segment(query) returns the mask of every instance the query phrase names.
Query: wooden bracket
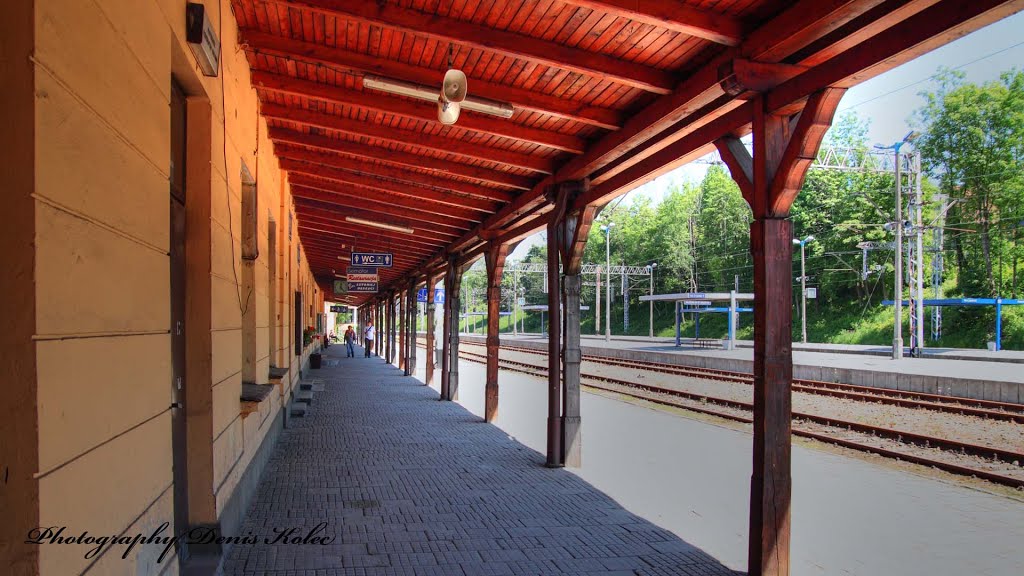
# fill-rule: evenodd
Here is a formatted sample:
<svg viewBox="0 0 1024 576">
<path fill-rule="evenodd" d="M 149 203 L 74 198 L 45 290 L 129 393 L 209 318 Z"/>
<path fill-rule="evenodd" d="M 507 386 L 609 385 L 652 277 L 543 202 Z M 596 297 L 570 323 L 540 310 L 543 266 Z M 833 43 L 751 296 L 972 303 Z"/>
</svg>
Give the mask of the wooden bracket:
<svg viewBox="0 0 1024 576">
<path fill-rule="evenodd" d="M 845 88 L 827 88 L 811 95 L 795 115 L 791 117 L 768 113 L 766 106 L 766 98 L 760 96 L 754 104 L 753 132 L 754 136 L 754 154 L 752 166 L 752 191 L 750 204 L 756 219 L 787 217 L 806 176 L 806 172 L 815 158 L 823 138 L 832 121 L 836 108 L 845 92 Z"/>
<path fill-rule="evenodd" d="M 718 68 L 719 84 L 725 93 L 731 96 L 739 96 L 745 93 L 762 93 L 770 90 L 805 71 L 805 67 L 779 63 L 763 62 L 739 58 L 722 63 Z"/>
<path fill-rule="evenodd" d="M 716 139 L 714 143 L 723 161 L 728 167 L 733 178 L 739 187 L 743 197 L 750 206 L 753 202 L 753 159 L 739 138 L 732 136 L 727 136 Z"/>
</svg>

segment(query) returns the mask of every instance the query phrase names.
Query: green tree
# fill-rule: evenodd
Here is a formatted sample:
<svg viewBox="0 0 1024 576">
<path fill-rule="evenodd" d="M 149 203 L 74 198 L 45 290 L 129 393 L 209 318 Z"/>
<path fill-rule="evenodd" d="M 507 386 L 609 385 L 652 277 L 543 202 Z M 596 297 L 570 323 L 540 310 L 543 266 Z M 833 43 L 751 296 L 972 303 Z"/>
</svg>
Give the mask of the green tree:
<svg viewBox="0 0 1024 576">
<path fill-rule="evenodd" d="M 914 116 L 924 135 L 917 142 L 929 174 L 938 180 L 941 191 L 957 202 L 950 211 L 948 219 L 953 233 L 948 236 L 954 249 L 958 292 L 970 296 L 993 296 L 1008 290 L 1015 294 L 1020 285 L 1015 269 L 1020 253 L 1017 239 L 1024 194 L 1024 73 L 1015 70 L 1004 73 L 999 80 L 980 85 L 964 82 L 963 72 L 940 70 L 935 91 L 921 93 L 927 102 Z M 1008 263 L 1010 269 L 1007 275 L 1003 269 Z"/>
</svg>

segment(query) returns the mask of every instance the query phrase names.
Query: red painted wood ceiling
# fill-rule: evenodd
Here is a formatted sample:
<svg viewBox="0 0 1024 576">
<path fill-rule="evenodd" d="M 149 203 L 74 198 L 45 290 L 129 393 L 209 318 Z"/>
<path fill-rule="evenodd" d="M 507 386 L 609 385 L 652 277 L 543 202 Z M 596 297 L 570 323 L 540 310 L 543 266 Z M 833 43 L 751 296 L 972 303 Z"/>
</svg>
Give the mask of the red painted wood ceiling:
<svg viewBox="0 0 1024 576">
<path fill-rule="evenodd" d="M 327 295 L 335 273 L 344 273 L 351 250 L 394 252 L 395 267 L 381 271 L 381 287 L 397 288 L 397 281 L 439 271 L 447 254 L 478 257 L 484 240 L 515 242 L 541 227 L 548 209 L 544 191 L 551 183 L 588 177 L 592 187 L 576 204 L 600 204 L 709 150 L 715 137 L 749 131 L 751 98 L 761 93 L 777 113 L 825 86 L 851 86 L 968 32 L 1020 10 L 1024 0 L 736 0 L 673 2 L 661 0 L 231 0 L 269 132 L 295 198 L 299 234 L 313 271 Z M 513 104 L 515 111 L 509 120 L 465 110 L 454 126 L 437 122 L 435 104 L 363 88 L 363 76 L 371 75 L 439 87 L 451 56 L 453 66 L 467 74 L 469 94 Z M 415 230 L 410 234 L 346 222 L 346 215 Z M 358 305 L 372 296 L 358 296 L 348 300 Z"/>
</svg>

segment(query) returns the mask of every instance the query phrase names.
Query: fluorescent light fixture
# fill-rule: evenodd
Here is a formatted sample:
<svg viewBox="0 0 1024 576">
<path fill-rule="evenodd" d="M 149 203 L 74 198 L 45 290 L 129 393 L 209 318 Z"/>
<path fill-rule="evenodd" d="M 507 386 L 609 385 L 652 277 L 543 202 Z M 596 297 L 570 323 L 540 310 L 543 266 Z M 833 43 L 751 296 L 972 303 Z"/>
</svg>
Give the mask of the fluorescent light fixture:
<svg viewBox="0 0 1024 576">
<path fill-rule="evenodd" d="M 372 221 L 354 217 L 346 217 L 345 219 L 347 222 L 385 229 L 408 234 L 414 234 L 414 229 L 406 227 L 397 226 L 379 222 Z"/>
<path fill-rule="evenodd" d="M 409 82 L 373 76 L 364 76 L 363 81 L 364 88 L 372 89 L 433 102 L 437 102 L 439 95 L 439 89 Z M 462 109 L 470 110 L 476 112 L 498 116 L 504 118 L 510 118 L 514 112 L 514 108 L 511 104 L 469 95 L 460 104 Z"/>
<path fill-rule="evenodd" d="M 347 275 L 343 274 L 335 274 L 335 277 L 338 278 L 347 279 Z"/>
</svg>

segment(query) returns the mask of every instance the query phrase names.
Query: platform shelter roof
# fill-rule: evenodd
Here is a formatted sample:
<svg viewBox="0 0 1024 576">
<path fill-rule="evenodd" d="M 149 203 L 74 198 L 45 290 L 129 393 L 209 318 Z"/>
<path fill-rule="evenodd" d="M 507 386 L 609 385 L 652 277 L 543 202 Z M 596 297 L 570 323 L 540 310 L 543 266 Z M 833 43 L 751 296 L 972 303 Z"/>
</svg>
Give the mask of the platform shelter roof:
<svg viewBox="0 0 1024 576">
<path fill-rule="evenodd" d="M 551 204 L 546 194 L 556 182 L 588 181 L 570 208 L 602 206 L 617 196 L 712 150 L 716 138 L 750 132 L 753 98 L 778 115 L 798 110 L 801 102 L 826 87 L 849 87 L 1023 8 L 1023 0 L 697 0 L 668 2 L 657 0 L 232 0 L 232 6 L 274 147 L 294 197 L 299 236 L 322 289 L 328 294 L 334 274 L 345 274 L 352 252 L 391 252 L 394 265 L 380 270 L 380 289 L 390 289 L 441 271 L 453 257 L 458 265 L 479 258 L 487 242 L 513 243 L 544 227 Z M 439 89 L 449 67 L 466 73 L 469 96 L 455 125 L 438 122 L 437 102 L 419 98 Z M 359 305 L 374 294 L 354 294 L 346 301 Z M 479 112 L 510 110 L 510 117 Z"/>
</svg>

